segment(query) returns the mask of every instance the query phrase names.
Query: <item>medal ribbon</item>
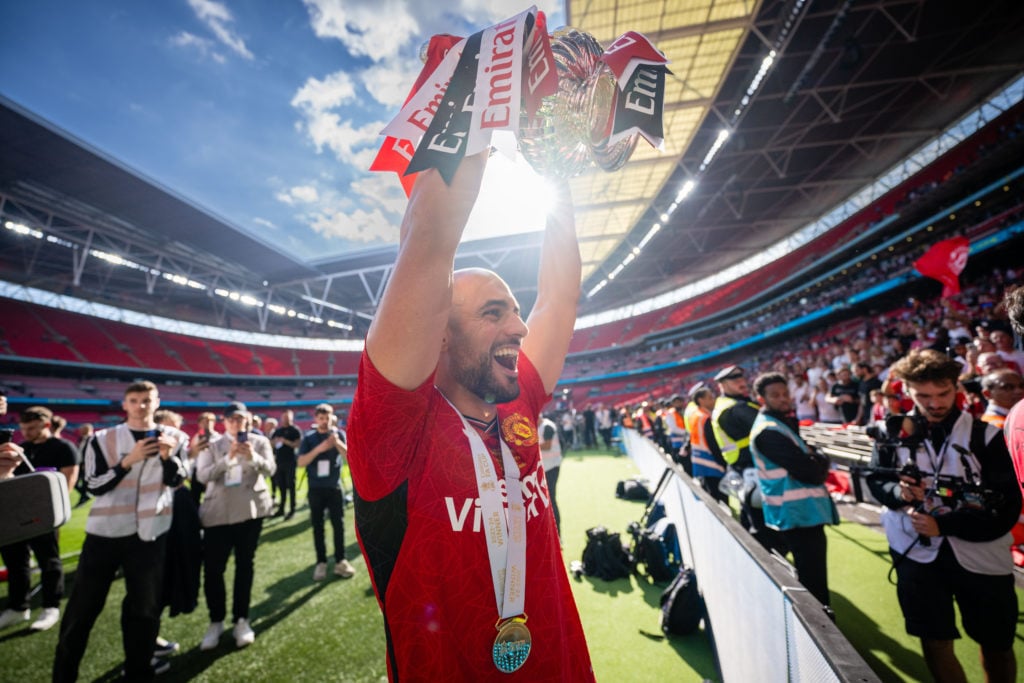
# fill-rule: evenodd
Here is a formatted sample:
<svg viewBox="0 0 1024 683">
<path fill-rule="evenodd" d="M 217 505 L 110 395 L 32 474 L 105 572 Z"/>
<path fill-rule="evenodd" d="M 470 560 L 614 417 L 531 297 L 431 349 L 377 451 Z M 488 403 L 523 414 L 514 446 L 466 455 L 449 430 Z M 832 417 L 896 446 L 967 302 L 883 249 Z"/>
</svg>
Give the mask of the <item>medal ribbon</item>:
<svg viewBox="0 0 1024 683">
<path fill-rule="evenodd" d="M 497 608 L 501 619 L 522 615 L 525 610 L 526 541 L 525 511 L 519 469 L 505 440 L 499 436 L 504 470 L 508 508 L 505 513 L 498 478 L 492 463 L 490 453 L 479 434 L 452 405 L 462 422 L 464 433 L 468 439 L 475 471 Z"/>
</svg>

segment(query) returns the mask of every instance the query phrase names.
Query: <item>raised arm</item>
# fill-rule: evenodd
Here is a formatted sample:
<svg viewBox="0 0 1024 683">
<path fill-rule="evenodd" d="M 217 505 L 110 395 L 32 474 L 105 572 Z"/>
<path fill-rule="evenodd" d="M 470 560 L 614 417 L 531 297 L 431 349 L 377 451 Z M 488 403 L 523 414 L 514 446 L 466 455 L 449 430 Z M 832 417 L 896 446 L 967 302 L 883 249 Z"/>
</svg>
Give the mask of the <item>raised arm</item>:
<svg viewBox="0 0 1024 683">
<path fill-rule="evenodd" d="M 452 298 L 452 276 L 455 253 L 470 213 L 478 194 L 487 152 L 463 160 L 449 187 L 436 170 L 428 170 L 420 173 L 412 192 L 402 225 L 397 261 L 366 339 L 366 350 L 378 371 L 389 381 L 399 387 L 410 390 L 420 386 L 434 370 L 438 361 Z"/>
<path fill-rule="evenodd" d="M 562 182 L 557 192 L 556 202 L 548 215 L 542 249 L 536 302 L 527 321 L 530 331 L 523 341 L 523 349 L 538 371 L 547 392 L 552 392 L 561 374 L 575 325 L 577 305 L 580 293 L 582 267 L 574 221 L 571 193 L 567 182 Z"/>
</svg>

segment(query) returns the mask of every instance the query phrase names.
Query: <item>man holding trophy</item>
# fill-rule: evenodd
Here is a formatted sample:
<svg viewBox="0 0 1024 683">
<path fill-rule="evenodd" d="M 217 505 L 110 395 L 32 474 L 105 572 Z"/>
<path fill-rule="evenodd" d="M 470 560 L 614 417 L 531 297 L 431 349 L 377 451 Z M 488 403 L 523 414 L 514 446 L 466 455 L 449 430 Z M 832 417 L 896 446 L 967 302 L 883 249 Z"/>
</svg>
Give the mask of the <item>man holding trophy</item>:
<svg viewBox="0 0 1024 683">
<path fill-rule="evenodd" d="M 594 681 L 590 658 L 564 566 L 540 456 L 537 419 L 560 376 L 574 326 L 581 279 L 581 264 L 568 185 L 564 180 L 546 225 L 535 306 L 524 323 L 515 295 L 497 274 L 483 269 L 452 270 L 456 251 L 478 193 L 493 129 L 519 131 L 521 101 L 526 104 L 523 122 L 530 122 L 560 85 L 542 15 L 532 9 L 462 40 L 442 35 L 431 40 L 424 70 L 401 113 L 384 132 L 389 136 L 372 168 L 404 174 L 418 173 L 403 222 L 397 262 L 366 340 L 348 432 L 350 464 L 355 488 L 356 529 L 385 621 L 390 679 L 460 680 Z"/>
</svg>

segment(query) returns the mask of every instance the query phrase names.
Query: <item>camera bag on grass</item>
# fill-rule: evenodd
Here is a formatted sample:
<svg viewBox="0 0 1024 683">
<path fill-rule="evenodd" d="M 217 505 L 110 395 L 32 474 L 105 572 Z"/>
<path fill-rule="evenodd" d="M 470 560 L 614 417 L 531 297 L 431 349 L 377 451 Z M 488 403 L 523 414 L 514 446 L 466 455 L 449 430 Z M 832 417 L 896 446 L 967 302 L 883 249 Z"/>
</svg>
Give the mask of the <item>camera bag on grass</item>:
<svg viewBox="0 0 1024 683">
<path fill-rule="evenodd" d="M 649 489 L 649 482 L 645 479 L 638 477 L 617 482 L 616 489 L 616 497 L 628 500 L 640 500 L 645 501 L 649 500 L 651 493 Z"/>
<path fill-rule="evenodd" d="M 698 628 L 705 611 L 703 600 L 698 590 L 696 577 L 692 568 L 682 567 L 660 597 L 661 611 L 661 629 L 667 635 L 686 635 L 694 632 Z"/>
<path fill-rule="evenodd" d="M 670 582 L 678 573 L 681 563 L 681 553 L 676 526 L 663 517 L 650 527 L 643 527 L 637 522 L 630 523 L 628 529 L 634 540 L 631 552 L 634 559 L 637 574 L 649 576 L 656 583 Z"/>
<path fill-rule="evenodd" d="M 666 468 L 650 496 L 640 521 L 631 523 L 628 528 L 632 541 L 630 553 L 634 561 L 634 569 L 638 575 L 651 577 L 655 583 L 667 583 L 675 577 L 681 564 L 681 551 L 676 526 L 666 516 L 665 506 L 659 499 L 666 489 L 672 475 L 672 468 Z"/>
<path fill-rule="evenodd" d="M 602 526 L 598 526 L 587 530 L 587 542 L 582 555 L 583 570 L 586 575 L 597 577 L 609 581 L 622 578 L 628 578 L 632 572 L 632 560 L 622 544 L 619 533 L 612 533 Z"/>
</svg>

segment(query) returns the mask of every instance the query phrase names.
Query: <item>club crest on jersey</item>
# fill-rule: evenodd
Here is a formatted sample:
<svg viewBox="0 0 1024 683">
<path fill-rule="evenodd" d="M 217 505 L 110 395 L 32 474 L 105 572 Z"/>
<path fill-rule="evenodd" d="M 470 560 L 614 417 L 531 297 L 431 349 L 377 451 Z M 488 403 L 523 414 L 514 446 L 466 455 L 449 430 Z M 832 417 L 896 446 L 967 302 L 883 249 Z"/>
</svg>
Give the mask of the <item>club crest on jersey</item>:
<svg viewBox="0 0 1024 683">
<path fill-rule="evenodd" d="M 536 428 L 532 420 L 518 413 L 514 413 L 504 419 L 501 424 L 502 437 L 508 444 L 523 447 L 532 446 L 538 444 L 538 436 Z"/>
</svg>

